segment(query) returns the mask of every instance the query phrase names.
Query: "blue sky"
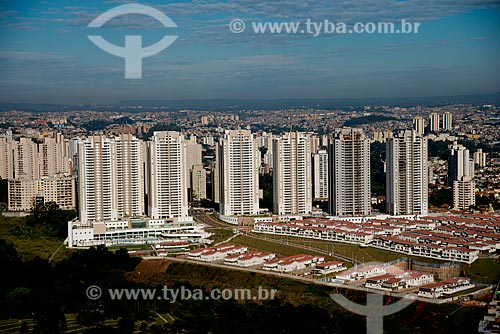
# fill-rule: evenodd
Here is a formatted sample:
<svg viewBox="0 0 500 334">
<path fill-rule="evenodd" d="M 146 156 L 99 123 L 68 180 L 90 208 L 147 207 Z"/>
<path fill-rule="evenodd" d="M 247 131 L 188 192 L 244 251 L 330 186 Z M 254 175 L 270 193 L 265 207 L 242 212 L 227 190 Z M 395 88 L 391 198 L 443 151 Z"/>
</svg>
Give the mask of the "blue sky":
<svg viewBox="0 0 500 334">
<path fill-rule="evenodd" d="M 326 1 L 316 0 L 268 1 L 248 0 L 226 1 L 152 1 L 136 2 L 155 7 L 170 17 L 179 27 L 164 29 L 155 19 L 142 15 L 126 15 L 114 18 L 98 31 L 86 26 L 99 14 L 130 1 L 106 1 L 84 0 L 62 1 L 0 0 L 0 101 L 9 102 L 82 103 L 110 103 L 132 99 L 235 99 L 402 97 L 492 93 L 500 91 L 500 1 L 484 0 L 388 0 Z M 324 35 L 317 36 L 256 34 L 248 32 L 251 21 L 304 21 L 308 18 L 317 22 L 325 20 L 348 23 L 408 20 L 421 22 L 419 34 L 371 34 Z M 154 44 L 165 35 L 177 35 L 178 39 L 167 49 L 155 56 L 143 59 L 143 80 L 124 80 L 124 59 L 106 53 L 87 40 L 89 34 L 99 34 L 112 43 L 123 46 L 125 35 L 143 35 L 144 45 Z M 247 31 L 240 34 L 231 33 L 227 25 L 234 17 L 247 21 Z"/>
</svg>

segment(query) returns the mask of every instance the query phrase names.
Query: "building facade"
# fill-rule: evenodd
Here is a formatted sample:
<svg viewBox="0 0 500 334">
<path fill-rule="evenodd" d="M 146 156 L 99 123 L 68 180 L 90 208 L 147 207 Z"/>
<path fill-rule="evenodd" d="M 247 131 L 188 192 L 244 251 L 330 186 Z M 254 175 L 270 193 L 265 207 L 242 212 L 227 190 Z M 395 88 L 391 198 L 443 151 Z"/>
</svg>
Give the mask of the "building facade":
<svg viewBox="0 0 500 334">
<path fill-rule="evenodd" d="M 311 142 L 310 138 L 306 133 L 296 132 L 288 132 L 279 137 L 275 138 L 273 144 L 273 156 L 274 160 L 273 167 L 273 211 L 279 215 L 291 215 L 310 214 L 312 211 L 312 176 L 311 153 Z"/>
<path fill-rule="evenodd" d="M 371 211 L 370 198 L 371 200 L 370 183 L 370 143 L 368 138 L 364 134 L 361 129 L 343 128 L 335 130 L 333 137 L 329 146 L 329 211 L 332 215 L 341 216 L 370 215 Z"/>
<path fill-rule="evenodd" d="M 312 155 L 313 181 L 313 200 L 318 201 L 324 201 L 328 200 L 329 195 L 328 194 L 328 154 L 327 150 L 320 149 L 317 153 Z"/>
<path fill-rule="evenodd" d="M 207 189 L 206 185 L 207 181 L 207 173 L 203 166 L 204 165 L 194 165 L 190 172 L 191 187 L 192 197 L 193 201 L 199 201 L 207 198 Z"/>
<path fill-rule="evenodd" d="M 452 113 L 447 111 L 443 113 L 442 118 L 442 130 L 446 131 L 450 131 L 453 129 L 452 120 Z"/>
<path fill-rule="evenodd" d="M 471 180 L 458 180 L 453 182 L 453 208 L 457 210 L 469 210 L 471 206 L 475 206 L 475 182 Z"/>
<path fill-rule="evenodd" d="M 418 116 L 414 118 L 413 123 L 413 129 L 418 133 L 422 135 L 424 134 L 425 128 L 425 122 L 423 117 L 419 116 Z"/>
<path fill-rule="evenodd" d="M 470 207 L 475 205 L 475 184 L 473 180 L 474 176 L 474 160 L 470 158 L 469 150 L 463 146 L 455 143 L 449 147 L 450 153 L 448 160 L 448 185 L 453 186 L 453 208 L 457 210 L 468 210 Z"/>
<path fill-rule="evenodd" d="M 387 175 L 386 173 L 387 209 L 388 213 L 394 215 L 418 215 L 427 214 L 428 210 L 428 166 L 427 139 L 424 138 L 414 130 L 402 130 L 386 142 L 386 159 Z"/>
<path fill-rule="evenodd" d="M 186 155 L 183 135 L 178 132 L 168 131 L 154 132 L 153 136 L 149 145 L 149 212 L 150 217 L 154 219 L 160 219 L 167 218 L 177 220 L 182 220 L 188 217 L 187 177 L 188 171 L 186 163 Z"/>
<path fill-rule="evenodd" d="M 79 216 L 82 223 L 93 222 L 114 221 L 128 217 L 139 217 L 145 215 L 144 204 L 144 194 L 141 146 L 140 140 L 129 134 L 123 134 L 115 138 L 108 138 L 104 136 L 91 136 L 78 143 Z"/>
<path fill-rule="evenodd" d="M 438 113 L 437 113 L 434 112 L 429 115 L 429 130 L 432 132 L 438 132 L 440 129 L 440 118 Z"/>
<path fill-rule="evenodd" d="M 63 210 L 72 210 L 76 209 L 76 177 L 69 175 L 63 175 L 59 175 L 50 177 L 45 177 L 36 180 L 26 179 L 10 179 L 8 182 L 8 211 L 30 211 L 33 207 L 36 201 L 42 201 L 43 203 L 54 202 Z"/>
<path fill-rule="evenodd" d="M 217 162 L 219 182 L 219 189 L 220 211 L 221 216 L 256 215 L 259 210 L 259 181 L 260 153 L 258 150 L 257 143 L 250 130 L 227 130 L 219 142 L 217 152 Z"/>
<path fill-rule="evenodd" d="M 193 184 L 191 182 L 190 172 L 193 168 L 193 166 L 198 165 L 202 165 L 202 145 L 197 143 L 196 135 L 191 135 L 189 139 L 185 139 L 184 142 L 186 158 L 186 161 L 185 161 L 188 172 L 186 175 L 186 185 L 188 188 L 188 200 L 193 200 L 192 195 Z"/>
</svg>

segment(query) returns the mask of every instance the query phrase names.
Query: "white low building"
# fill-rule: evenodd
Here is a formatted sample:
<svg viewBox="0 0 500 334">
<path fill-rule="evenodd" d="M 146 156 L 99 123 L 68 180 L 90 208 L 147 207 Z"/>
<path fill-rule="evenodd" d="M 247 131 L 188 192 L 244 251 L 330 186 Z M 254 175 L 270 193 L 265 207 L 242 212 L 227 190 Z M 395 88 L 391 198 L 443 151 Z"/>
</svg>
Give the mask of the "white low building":
<svg viewBox="0 0 500 334">
<path fill-rule="evenodd" d="M 330 262 L 326 262 L 319 264 L 317 264 L 313 272 L 317 274 L 328 274 L 336 272 L 339 272 L 347 269 L 343 264 L 343 262 L 335 261 L 328 261 Z"/>
<path fill-rule="evenodd" d="M 241 253 L 228 255 L 224 260 L 225 263 L 242 267 L 249 267 L 263 264 L 267 261 L 274 259 L 276 255 L 268 252 L 249 251 L 247 252 Z"/>
<path fill-rule="evenodd" d="M 188 252 L 188 258 L 206 262 L 211 262 L 223 260 L 227 257 L 233 255 L 240 255 L 246 252 L 249 248 L 242 246 L 238 246 L 230 244 L 223 244 L 219 245 L 206 248 L 195 249 Z"/>
<path fill-rule="evenodd" d="M 380 275 L 386 274 L 386 270 L 384 266 L 378 266 L 373 265 L 369 266 L 364 266 L 351 269 L 345 271 L 335 276 L 337 280 L 338 279 L 348 282 L 350 282 L 362 280 Z"/>
<path fill-rule="evenodd" d="M 117 245 L 142 244 L 155 244 L 162 241 L 182 241 L 197 242 L 209 238 L 211 234 L 204 231 L 203 226 L 195 223 L 191 218 L 183 221 L 175 220 L 140 218 L 130 218 L 125 220 L 102 222 L 98 222 L 83 224 L 77 220 L 68 221 L 68 230 L 67 247 L 85 247 L 99 245 L 104 245 L 108 246 Z"/>
<path fill-rule="evenodd" d="M 470 289 L 476 287 L 469 278 L 463 277 L 452 277 L 439 282 L 426 285 L 419 288 L 418 296 L 429 298 L 438 298 L 442 297 L 446 295 L 451 295 L 458 292 Z"/>
<path fill-rule="evenodd" d="M 367 281 L 365 285 L 366 287 L 389 291 L 394 291 L 406 289 L 419 286 L 430 283 L 434 282 L 434 278 L 433 274 L 424 272 L 411 271 L 404 271 L 400 273 L 396 274 L 387 274 L 370 278 Z"/>
<path fill-rule="evenodd" d="M 295 255 L 283 258 L 270 260 L 264 263 L 262 269 L 267 270 L 281 272 L 292 272 L 302 270 L 308 268 L 314 268 L 316 265 L 324 262 L 324 257 L 320 256 L 314 256 L 303 254 Z"/>
</svg>

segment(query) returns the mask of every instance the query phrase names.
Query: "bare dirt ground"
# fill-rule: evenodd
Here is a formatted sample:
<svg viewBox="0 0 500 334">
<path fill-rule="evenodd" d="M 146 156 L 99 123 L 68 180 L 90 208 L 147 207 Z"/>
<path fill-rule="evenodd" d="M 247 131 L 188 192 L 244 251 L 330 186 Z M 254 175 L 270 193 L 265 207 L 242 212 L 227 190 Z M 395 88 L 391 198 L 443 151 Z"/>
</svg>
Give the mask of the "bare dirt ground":
<svg viewBox="0 0 500 334">
<path fill-rule="evenodd" d="M 135 271 L 126 274 L 127 278 L 133 281 L 140 283 L 151 283 L 157 281 L 159 274 L 164 273 L 171 263 L 170 261 L 163 259 L 153 260 L 143 260 L 135 269 Z"/>
</svg>

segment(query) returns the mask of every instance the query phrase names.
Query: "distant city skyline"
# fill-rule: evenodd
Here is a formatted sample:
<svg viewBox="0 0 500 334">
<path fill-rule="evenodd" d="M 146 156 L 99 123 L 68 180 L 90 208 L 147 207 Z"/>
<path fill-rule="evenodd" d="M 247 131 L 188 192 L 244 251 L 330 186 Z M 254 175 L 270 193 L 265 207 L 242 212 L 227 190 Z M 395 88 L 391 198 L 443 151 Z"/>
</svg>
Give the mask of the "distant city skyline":
<svg viewBox="0 0 500 334">
<path fill-rule="evenodd" d="M 265 1 L 235 1 L 230 3 L 213 1 L 182 1 L 167 4 L 154 0 L 139 3 L 156 7 L 170 17 L 179 27 L 167 29 L 167 34 L 179 36 L 176 42 L 160 54 L 143 60 L 143 80 L 124 80 L 124 59 L 112 56 L 97 48 L 86 36 L 96 32 L 86 26 L 98 15 L 126 1 L 73 1 L 63 4 L 52 0 L 36 2 L 2 0 L 0 4 L 0 102 L 17 102 L 76 104 L 85 103 L 114 103 L 126 100 L 338 98 L 445 96 L 494 93 L 500 91 L 500 80 L 497 75 L 500 71 L 500 3 L 488 0 L 428 1 L 424 5 L 419 1 L 368 0 L 341 2 L 320 1 L 310 4 L 293 0 L 284 4 Z M 403 19 L 422 23 L 418 34 L 400 34 L 310 35 L 231 33 L 228 25 L 234 17 L 246 21 L 303 22 L 309 19 L 320 22 L 326 19 L 335 22 L 396 22 Z M 154 44 L 164 36 L 165 31 L 154 19 L 141 15 L 129 15 L 111 20 L 98 33 L 115 45 L 123 45 L 125 35 L 143 35 L 144 45 Z"/>
</svg>

